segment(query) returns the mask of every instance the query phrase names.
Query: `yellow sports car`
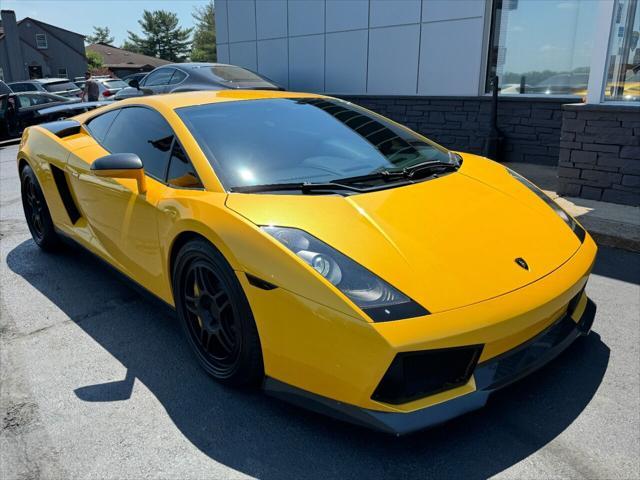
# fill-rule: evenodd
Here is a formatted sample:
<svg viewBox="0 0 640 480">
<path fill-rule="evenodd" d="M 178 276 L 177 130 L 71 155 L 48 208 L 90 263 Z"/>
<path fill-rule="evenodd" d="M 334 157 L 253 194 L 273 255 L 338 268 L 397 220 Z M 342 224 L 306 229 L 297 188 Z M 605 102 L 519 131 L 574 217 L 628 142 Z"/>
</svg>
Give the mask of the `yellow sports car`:
<svg viewBox="0 0 640 480">
<path fill-rule="evenodd" d="M 413 432 L 483 406 L 492 392 L 544 365 L 591 328 L 596 309 L 584 291 L 598 248 L 582 227 L 533 184 L 501 165 L 477 156 L 453 152 L 386 118 L 342 100 L 305 93 L 253 91 L 222 91 L 172 94 L 126 100 L 70 119 L 28 128 L 23 135 L 18 156 L 24 211 L 34 241 L 45 250 L 55 249 L 64 237 L 75 241 L 175 308 L 195 357 L 214 378 L 227 384 L 261 386 L 270 394 L 342 419 L 394 434 Z"/>
</svg>

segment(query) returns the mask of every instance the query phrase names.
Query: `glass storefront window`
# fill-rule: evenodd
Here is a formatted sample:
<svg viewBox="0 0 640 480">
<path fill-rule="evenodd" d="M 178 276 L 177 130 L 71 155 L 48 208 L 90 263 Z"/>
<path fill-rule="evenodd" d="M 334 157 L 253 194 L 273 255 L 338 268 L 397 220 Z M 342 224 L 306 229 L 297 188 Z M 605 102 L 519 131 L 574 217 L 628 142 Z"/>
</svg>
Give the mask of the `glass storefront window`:
<svg viewBox="0 0 640 480">
<path fill-rule="evenodd" d="M 607 79 L 604 89 L 604 101 L 640 101 L 640 7 L 638 0 L 618 0 L 615 6 L 613 22 L 609 45 L 609 58 L 607 72 Z"/>
<path fill-rule="evenodd" d="M 491 78 L 497 74 L 502 94 L 574 95 L 586 96 L 593 41 L 593 35 L 597 14 L 597 2 L 590 0 L 494 0 L 490 43 L 491 47 L 487 72 L 487 91 L 490 90 Z"/>
</svg>

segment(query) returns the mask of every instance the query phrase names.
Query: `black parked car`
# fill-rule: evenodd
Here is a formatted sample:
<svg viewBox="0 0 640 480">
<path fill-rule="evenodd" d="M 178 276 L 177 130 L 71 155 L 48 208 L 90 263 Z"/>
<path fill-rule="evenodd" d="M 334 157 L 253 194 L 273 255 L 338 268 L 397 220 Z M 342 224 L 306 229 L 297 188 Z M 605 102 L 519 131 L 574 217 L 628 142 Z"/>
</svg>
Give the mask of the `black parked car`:
<svg viewBox="0 0 640 480">
<path fill-rule="evenodd" d="M 60 119 L 78 114 L 111 102 L 82 102 L 57 95 L 39 92 L 23 92 L 0 95 L 0 139 L 17 138 L 27 126 Z"/>
<path fill-rule="evenodd" d="M 2 95 L 12 93 L 12 91 L 10 87 L 8 87 L 6 83 L 0 80 L 0 95 Z"/>
<path fill-rule="evenodd" d="M 241 67 L 232 65 L 212 63 L 183 63 L 167 65 L 157 68 L 151 72 L 141 81 L 132 80 L 128 83 L 132 87 L 123 89 L 116 94 L 115 99 L 118 100 L 137 96 L 189 91 L 206 90 L 241 89 L 282 90 L 283 88 L 271 80 L 265 77 Z"/>
</svg>

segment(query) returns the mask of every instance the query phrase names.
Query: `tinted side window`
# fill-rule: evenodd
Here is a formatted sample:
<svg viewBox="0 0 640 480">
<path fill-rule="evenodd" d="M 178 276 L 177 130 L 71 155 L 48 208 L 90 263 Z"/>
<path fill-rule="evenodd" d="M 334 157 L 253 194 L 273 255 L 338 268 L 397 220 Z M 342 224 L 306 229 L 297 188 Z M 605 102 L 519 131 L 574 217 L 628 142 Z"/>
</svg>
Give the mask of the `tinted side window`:
<svg viewBox="0 0 640 480">
<path fill-rule="evenodd" d="M 165 68 L 150 73 L 145 79 L 144 82 L 144 86 L 154 86 L 167 85 L 175 69 Z"/>
<path fill-rule="evenodd" d="M 187 75 L 183 72 L 179 70 L 175 70 L 172 77 L 171 76 L 170 84 L 177 84 L 181 82 L 185 79 Z"/>
<path fill-rule="evenodd" d="M 123 108 L 111 126 L 106 137 L 103 142 L 104 146 L 112 153 L 136 153 L 142 161 L 147 174 L 164 181 L 169 152 L 173 139 L 173 133 L 169 125 L 160 114 L 147 108 L 135 107 Z"/>
<path fill-rule="evenodd" d="M 30 84 L 23 83 L 19 83 L 17 84 L 13 84 L 11 85 L 11 89 L 15 92 L 35 91 L 36 87 Z"/>
<path fill-rule="evenodd" d="M 32 106 L 32 103 L 28 95 L 17 95 L 19 107 L 24 108 Z"/>
<path fill-rule="evenodd" d="M 179 143 L 175 142 L 170 162 L 167 182 L 171 185 L 176 187 L 199 188 L 204 188 L 194 168 Z"/>
<path fill-rule="evenodd" d="M 87 128 L 92 136 L 99 142 L 102 143 L 113 121 L 121 111 L 120 109 L 114 110 L 98 116 L 90 120 L 87 124 Z"/>
</svg>

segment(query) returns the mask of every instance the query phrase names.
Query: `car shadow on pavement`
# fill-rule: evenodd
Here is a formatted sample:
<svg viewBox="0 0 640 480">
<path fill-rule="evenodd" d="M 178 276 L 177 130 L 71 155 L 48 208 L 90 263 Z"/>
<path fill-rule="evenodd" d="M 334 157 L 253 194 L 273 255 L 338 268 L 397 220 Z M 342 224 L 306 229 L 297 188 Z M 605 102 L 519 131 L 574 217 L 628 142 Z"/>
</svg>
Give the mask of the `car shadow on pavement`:
<svg viewBox="0 0 640 480">
<path fill-rule="evenodd" d="M 593 273 L 599 275 L 637 285 L 640 285 L 640 255 L 633 252 L 607 247 L 600 247 L 597 256 L 597 260 L 593 268 Z"/>
<path fill-rule="evenodd" d="M 539 450 L 572 424 L 589 403 L 601 383 L 609 361 L 609 349 L 595 332 L 579 340 L 547 367 L 493 396 L 486 407 L 433 429 L 401 438 L 376 433 L 296 408 L 262 394 L 236 390 L 219 385 L 202 371 L 189 350 L 178 323 L 168 308 L 136 291 L 88 253 L 71 248 L 55 255 L 43 253 L 29 239 L 8 253 L 7 265 L 56 305 L 83 330 L 128 369 L 123 380 L 95 385 L 79 385 L 75 392 L 80 400 L 94 402 L 128 401 L 135 381 L 142 382 L 153 394 L 185 437 L 210 458 L 238 471 L 264 479 L 281 478 L 413 478 L 446 477 L 485 478 L 500 472 Z"/>
</svg>

